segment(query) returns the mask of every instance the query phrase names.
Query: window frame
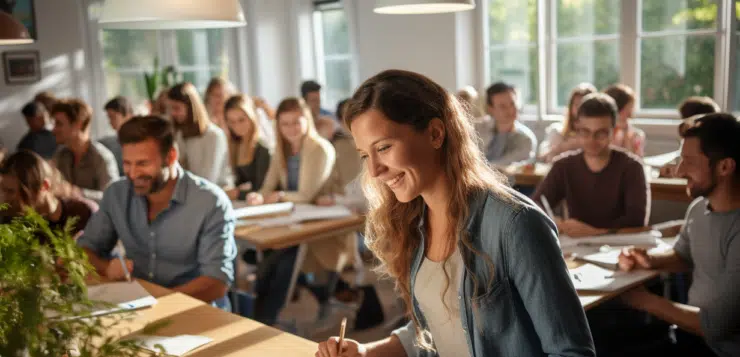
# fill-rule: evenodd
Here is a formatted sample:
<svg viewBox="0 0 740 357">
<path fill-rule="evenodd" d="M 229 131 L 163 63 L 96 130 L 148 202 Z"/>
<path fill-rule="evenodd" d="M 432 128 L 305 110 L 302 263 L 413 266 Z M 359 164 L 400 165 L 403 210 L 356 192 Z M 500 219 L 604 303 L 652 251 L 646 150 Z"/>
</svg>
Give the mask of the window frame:
<svg viewBox="0 0 740 357">
<path fill-rule="evenodd" d="M 683 35 L 687 37 L 704 36 L 715 36 L 713 98 L 723 110 L 732 110 L 733 95 L 739 88 L 734 88 L 735 72 L 740 70 L 731 65 L 738 63 L 736 46 L 740 46 L 740 33 L 736 38 L 737 20 L 733 11 L 725 11 L 735 7 L 735 0 L 717 0 L 717 27 L 713 29 L 679 30 L 668 30 L 652 32 L 642 32 L 642 0 L 620 0 L 620 26 L 618 34 L 577 36 L 559 40 L 557 36 L 557 0 L 536 0 L 538 23 L 538 36 L 537 40 L 539 69 L 538 78 L 539 102 L 535 105 L 524 105 L 521 114 L 523 118 L 530 118 L 536 115 L 537 120 L 560 119 L 567 108 L 557 105 L 557 45 L 570 42 L 618 40 L 619 46 L 620 82 L 634 88 L 637 97 L 634 117 L 649 119 L 678 119 L 678 114 L 674 108 L 642 108 L 641 83 L 641 48 L 642 40 L 648 38 L 664 38 L 668 36 Z M 490 76 L 490 36 L 488 26 L 490 0 L 480 1 L 479 12 L 479 27 L 484 47 L 478 52 L 483 59 L 482 77 L 485 82 Z M 484 87 L 491 84 L 484 82 Z"/>
<path fill-rule="evenodd" d="M 326 70 L 326 66 L 328 62 L 341 62 L 348 63 L 350 70 L 349 77 L 351 90 L 345 97 L 351 96 L 354 89 L 357 85 L 357 67 L 354 43 L 353 23 L 351 16 L 351 12 L 343 1 L 339 0 L 321 0 L 313 2 L 313 7 L 311 16 L 312 20 L 312 24 L 316 73 L 317 80 L 322 86 L 322 94 L 324 97 L 323 106 L 333 110 L 337 103 L 341 98 L 327 98 L 328 84 Z M 324 46 L 322 13 L 328 11 L 343 11 L 348 24 L 348 49 L 347 53 L 335 54 L 325 54 Z M 332 99 L 331 103 L 325 99 Z"/>
</svg>

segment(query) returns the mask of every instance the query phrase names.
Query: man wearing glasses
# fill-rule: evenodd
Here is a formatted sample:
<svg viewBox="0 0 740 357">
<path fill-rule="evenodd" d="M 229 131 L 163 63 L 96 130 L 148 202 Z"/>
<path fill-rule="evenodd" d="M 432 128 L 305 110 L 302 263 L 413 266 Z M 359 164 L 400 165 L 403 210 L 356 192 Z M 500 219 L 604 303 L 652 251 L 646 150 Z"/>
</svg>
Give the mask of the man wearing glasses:
<svg viewBox="0 0 740 357">
<path fill-rule="evenodd" d="M 565 199 L 568 216 L 556 221 L 559 231 L 571 237 L 591 236 L 613 233 L 622 228 L 639 227 L 645 226 L 649 217 L 649 187 L 644 170 L 639 158 L 635 155 L 610 145 L 617 118 L 617 106 L 612 98 L 602 93 L 595 93 L 585 97 L 577 115 L 576 131 L 582 149 L 566 152 L 557 157 L 551 169 L 533 196 L 533 200 L 541 205 L 543 196 L 553 208 Z"/>
</svg>

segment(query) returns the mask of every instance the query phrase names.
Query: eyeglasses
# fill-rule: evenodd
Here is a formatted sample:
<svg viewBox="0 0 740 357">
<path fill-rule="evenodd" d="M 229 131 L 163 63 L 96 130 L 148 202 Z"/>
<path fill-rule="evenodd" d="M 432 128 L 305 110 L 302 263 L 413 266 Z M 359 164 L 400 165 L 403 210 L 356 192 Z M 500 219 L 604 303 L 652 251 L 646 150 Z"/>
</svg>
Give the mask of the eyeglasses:
<svg viewBox="0 0 740 357">
<path fill-rule="evenodd" d="M 593 131 L 585 128 L 577 128 L 576 133 L 579 137 L 584 138 L 592 138 L 596 140 L 602 140 L 606 139 L 610 136 L 612 129 L 603 129 L 591 132 Z"/>
</svg>

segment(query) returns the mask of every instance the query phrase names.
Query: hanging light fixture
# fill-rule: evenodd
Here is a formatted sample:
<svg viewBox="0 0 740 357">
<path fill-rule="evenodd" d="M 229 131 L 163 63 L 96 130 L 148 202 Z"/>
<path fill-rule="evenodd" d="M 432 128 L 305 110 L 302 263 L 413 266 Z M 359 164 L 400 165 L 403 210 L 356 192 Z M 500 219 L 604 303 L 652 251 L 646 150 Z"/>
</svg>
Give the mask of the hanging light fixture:
<svg viewBox="0 0 740 357">
<path fill-rule="evenodd" d="M 244 26 L 246 23 L 244 13 L 238 0 L 106 0 L 102 8 L 99 22 L 102 27 L 108 29 L 141 29 L 145 30 L 174 29 L 223 28 Z"/>
<path fill-rule="evenodd" d="M 425 14 L 444 13 L 471 10 L 475 8 L 475 0 L 376 0 L 376 5 L 374 9 L 374 13 L 385 14 Z"/>
<path fill-rule="evenodd" d="M 3 11 L 0 11 L 0 45 L 10 45 L 29 44 L 34 42 L 29 33 L 26 27 L 11 15 Z"/>
</svg>

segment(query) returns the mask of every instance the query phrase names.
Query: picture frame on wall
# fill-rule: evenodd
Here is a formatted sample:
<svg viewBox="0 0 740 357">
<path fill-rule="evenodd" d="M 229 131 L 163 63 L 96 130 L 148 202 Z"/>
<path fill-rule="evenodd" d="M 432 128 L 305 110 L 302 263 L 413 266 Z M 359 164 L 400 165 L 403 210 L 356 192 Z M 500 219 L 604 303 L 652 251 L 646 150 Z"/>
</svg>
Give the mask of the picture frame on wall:
<svg viewBox="0 0 740 357">
<path fill-rule="evenodd" d="M 35 0 L 0 0 L 0 11 L 6 12 L 12 16 L 26 27 L 30 35 L 34 40 L 38 40 L 38 35 L 37 30 L 34 4 Z"/>
<path fill-rule="evenodd" d="M 39 81 L 41 77 L 40 58 L 39 51 L 27 50 L 22 50 L 18 51 L 7 51 L 2 54 L 5 78 L 5 83 L 9 85 L 34 83 Z"/>
</svg>

